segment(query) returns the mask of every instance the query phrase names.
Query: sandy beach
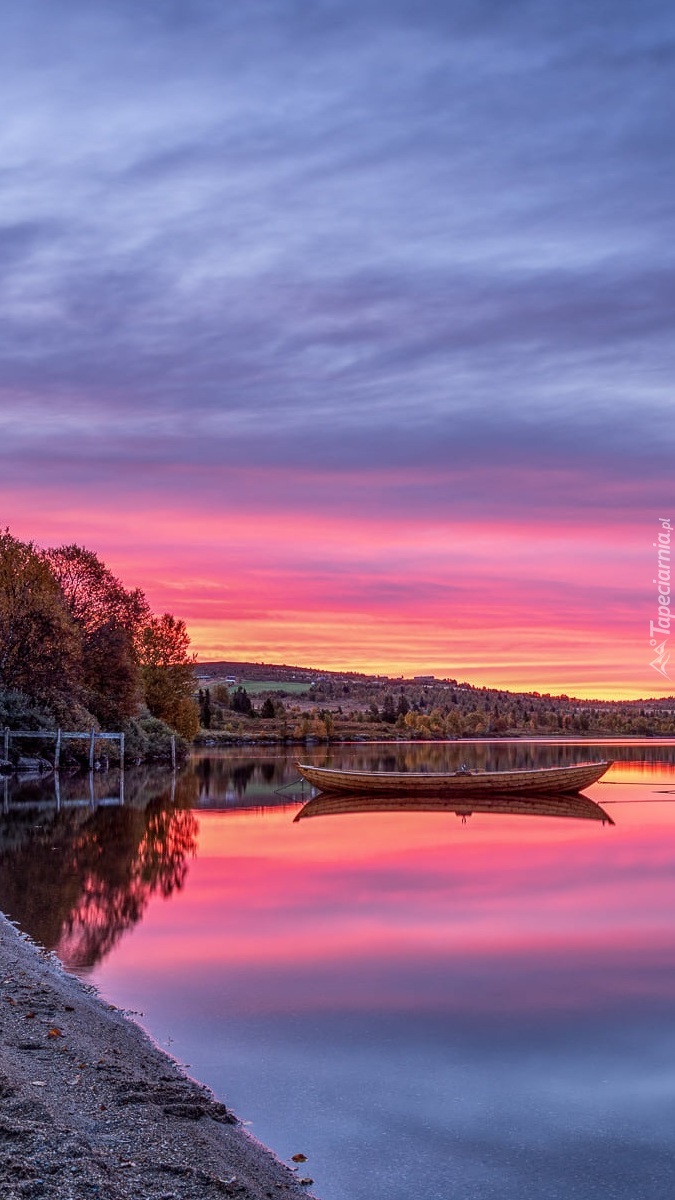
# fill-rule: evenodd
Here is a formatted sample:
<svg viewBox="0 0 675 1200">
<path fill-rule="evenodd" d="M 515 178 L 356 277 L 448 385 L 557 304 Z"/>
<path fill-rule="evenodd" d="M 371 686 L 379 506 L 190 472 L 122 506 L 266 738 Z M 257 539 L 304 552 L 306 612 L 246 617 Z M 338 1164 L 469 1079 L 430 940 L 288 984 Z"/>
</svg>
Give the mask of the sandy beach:
<svg viewBox="0 0 675 1200">
<path fill-rule="evenodd" d="M 254 1200 L 311 1195 L 302 1164 L 295 1174 L 245 1131 L 235 1116 L 206 1089 L 188 1077 L 130 1018 L 102 1001 L 80 981 L 66 973 L 54 956 L 28 942 L 0 913 L 0 1197 L 43 1197 L 56 1200 L 210 1200 L 225 1196 Z"/>
</svg>

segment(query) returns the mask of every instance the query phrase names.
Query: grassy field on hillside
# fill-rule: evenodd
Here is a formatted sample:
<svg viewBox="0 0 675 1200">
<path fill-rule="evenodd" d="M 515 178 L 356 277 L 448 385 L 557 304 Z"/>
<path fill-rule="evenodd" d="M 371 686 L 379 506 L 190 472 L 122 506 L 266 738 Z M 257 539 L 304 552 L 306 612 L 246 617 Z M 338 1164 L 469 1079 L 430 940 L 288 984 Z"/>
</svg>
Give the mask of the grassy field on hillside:
<svg viewBox="0 0 675 1200">
<path fill-rule="evenodd" d="M 234 692 L 237 686 L 242 686 L 251 697 L 267 692 L 284 692 L 290 695 L 304 695 L 309 691 L 310 685 L 308 681 L 252 680 L 242 680 L 240 684 L 226 683 L 225 677 L 199 681 L 199 687 L 203 689 L 207 688 L 212 689 L 218 685 L 227 686 L 230 693 Z"/>
<path fill-rule="evenodd" d="M 298 695 L 305 694 L 309 691 L 310 685 L 307 681 L 281 681 L 277 680 L 265 681 L 250 681 L 244 680 L 241 685 L 247 692 L 251 696 L 266 692 L 277 692 L 282 691 L 289 694 Z"/>
</svg>

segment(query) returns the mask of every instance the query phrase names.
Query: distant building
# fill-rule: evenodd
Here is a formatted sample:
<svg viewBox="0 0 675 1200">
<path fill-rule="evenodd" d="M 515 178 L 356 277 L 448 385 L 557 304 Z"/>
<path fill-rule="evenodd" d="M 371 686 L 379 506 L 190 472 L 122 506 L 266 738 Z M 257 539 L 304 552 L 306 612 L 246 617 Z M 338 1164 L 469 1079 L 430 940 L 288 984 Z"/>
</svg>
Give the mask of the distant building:
<svg viewBox="0 0 675 1200">
<path fill-rule="evenodd" d="M 413 677 L 413 682 L 426 684 L 436 682 L 436 677 L 433 675 L 421 675 Z"/>
</svg>

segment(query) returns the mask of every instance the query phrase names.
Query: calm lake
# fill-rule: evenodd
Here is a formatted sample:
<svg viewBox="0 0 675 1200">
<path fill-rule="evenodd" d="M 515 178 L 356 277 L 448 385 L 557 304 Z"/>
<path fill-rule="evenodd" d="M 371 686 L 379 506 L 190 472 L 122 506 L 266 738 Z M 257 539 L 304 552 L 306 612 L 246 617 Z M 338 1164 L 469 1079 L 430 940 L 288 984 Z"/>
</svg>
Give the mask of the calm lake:
<svg viewBox="0 0 675 1200">
<path fill-rule="evenodd" d="M 291 754 L 273 747 L 204 752 L 179 772 L 177 779 L 151 770 L 126 772 L 122 805 L 117 774 L 61 782 L 57 808 L 53 782 L 5 785 L 0 837 L 0 908 L 118 1006 L 143 1012 L 139 1019 L 155 1038 L 250 1123 L 250 1131 L 285 1159 L 300 1151 L 321 1200 L 664 1200 L 675 1193 L 675 743 L 650 740 L 614 743 L 517 741 L 345 746 L 304 750 L 302 760 L 353 768 L 439 770 L 460 766 L 500 768 L 614 758 L 612 770 L 585 794 L 594 802 L 554 816 L 493 811 L 376 812 L 300 818 L 303 800 Z"/>
</svg>

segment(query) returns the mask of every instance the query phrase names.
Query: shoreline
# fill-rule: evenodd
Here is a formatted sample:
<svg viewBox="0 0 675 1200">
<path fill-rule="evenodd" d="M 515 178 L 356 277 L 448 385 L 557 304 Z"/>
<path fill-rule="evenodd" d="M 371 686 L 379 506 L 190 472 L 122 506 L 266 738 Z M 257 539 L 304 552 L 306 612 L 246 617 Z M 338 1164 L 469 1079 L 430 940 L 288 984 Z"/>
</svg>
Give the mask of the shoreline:
<svg viewBox="0 0 675 1200">
<path fill-rule="evenodd" d="M 479 733 L 456 736 L 447 734 L 428 734 L 415 736 L 409 731 L 393 737 L 390 731 L 377 730 L 372 733 L 354 735 L 335 733 L 328 738 L 316 736 L 300 737 L 296 738 L 263 733 L 248 736 L 231 734 L 220 731 L 199 734 L 191 743 L 191 752 L 236 747 L 281 746 L 290 750 L 324 748 L 328 749 L 343 745 L 352 746 L 371 744 L 402 745 L 427 745 L 450 744 L 459 746 L 473 743 L 508 742 L 586 743 L 647 741 L 657 743 L 675 741 L 675 733 L 659 733 L 625 734 L 597 731 L 548 733 L 544 730 Z"/>
<path fill-rule="evenodd" d="M 56 956 L 33 943 L 0 912 L 0 1141 L 0 1195 L 4 1198 L 43 1197 L 56 1200 L 212 1200 L 226 1195 L 243 1200 L 313 1197 L 306 1184 L 243 1128 L 235 1116 L 207 1088 L 195 1081 L 131 1019 L 99 998 L 93 989 L 65 971 Z"/>
</svg>

